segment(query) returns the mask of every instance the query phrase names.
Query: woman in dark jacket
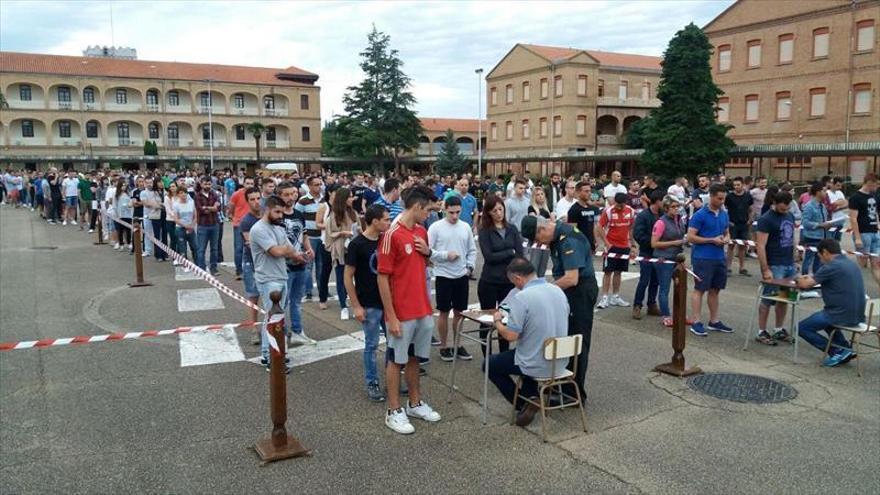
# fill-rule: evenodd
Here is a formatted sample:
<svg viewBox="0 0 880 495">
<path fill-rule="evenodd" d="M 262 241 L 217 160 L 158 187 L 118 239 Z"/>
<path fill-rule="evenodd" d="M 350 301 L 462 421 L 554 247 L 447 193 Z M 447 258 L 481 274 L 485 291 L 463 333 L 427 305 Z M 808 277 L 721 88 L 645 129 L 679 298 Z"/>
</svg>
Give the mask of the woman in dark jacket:
<svg viewBox="0 0 880 495">
<path fill-rule="evenodd" d="M 505 208 L 503 200 L 494 195 L 490 195 L 485 199 L 478 233 L 480 250 L 483 256 L 484 262 L 478 285 L 478 296 L 481 308 L 485 310 L 496 309 L 514 286 L 508 279 L 506 271 L 507 266 L 514 257 L 523 255 L 523 239 L 517 227 L 507 223 L 505 219 Z M 508 350 L 510 344 L 502 339 L 499 343 L 500 352 Z M 480 333 L 481 338 L 485 338 L 488 333 L 488 327 Z"/>
</svg>

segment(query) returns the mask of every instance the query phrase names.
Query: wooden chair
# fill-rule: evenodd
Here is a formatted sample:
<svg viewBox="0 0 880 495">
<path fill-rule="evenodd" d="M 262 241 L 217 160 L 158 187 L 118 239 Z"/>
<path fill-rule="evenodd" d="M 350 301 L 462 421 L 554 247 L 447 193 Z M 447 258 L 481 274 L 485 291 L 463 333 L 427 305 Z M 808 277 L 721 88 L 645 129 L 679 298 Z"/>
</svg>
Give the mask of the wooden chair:
<svg viewBox="0 0 880 495">
<path fill-rule="evenodd" d="M 551 361 L 551 373 L 549 377 L 529 377 L 537 382 L 539 391 L 537 401 L 519 394 L 523 383 L 523 377 L 518 377 L 516 383 L 511 424 L 515 422 L 517 411 L 517 403 L 520 399 L 540 409 L 542 420 L 541 428 L 543 441 L 546 442 L 546 411 L 571 407 L 579 407 L 584 432 L 587 432 L 586 418 L 579 386 L 576 382 L 577 368 L 578 363 L 577 356 L 582 352 L 582 335 L 576 335 L 564 337 L 546 339 L 543 344 L 543 352 L 544 358 Z M 572 371 L 565 368 L 557 371 L 557 359 L 572 359 L 574 364 Z M 555 388 L 561 399 L 561 404 L 551 406 L 548 402 L 548 394 Z M 577 394 L 573 396 L 562 392 L 562 385 L 571 385 Z"/>
<path fill-rule="evenodd" d="M 880 352 L 880 333 L 876 324 L 872 324 L 872 322 L 876 323 L 875 317 L 875 307 L 880 301 L 876 299 L 868 301 L 866 308 L 866 323 L 861 323 L 855 326 L 841 326 L 835 325 L 829 335 L 828 344 L 825 350 L 825 355 L 828 355 L 831 347 L 847 349 L 855 353 L 855 357 L 857 364 L 857 373 L 861 378 L 862 374 L 861 358 L 865 354 L 871 354 Z M 833 337 L 838 332 L 850 332 L 850 347 L 840 346 L 832 343 Z M 863 335 L 869 335 L 874 333 L 878 338 L 878 347 L 865 344 L 872 351 L 862 351 L 862 344 L 860 340 Z"/>
</svg>

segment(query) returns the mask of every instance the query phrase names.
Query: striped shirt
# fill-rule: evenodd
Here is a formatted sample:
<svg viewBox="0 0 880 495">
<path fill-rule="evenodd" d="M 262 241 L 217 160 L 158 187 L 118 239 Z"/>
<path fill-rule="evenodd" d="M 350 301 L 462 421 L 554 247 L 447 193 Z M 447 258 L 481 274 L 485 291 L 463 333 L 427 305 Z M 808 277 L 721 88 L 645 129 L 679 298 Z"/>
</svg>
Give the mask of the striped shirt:
<svg viewBox="0 0 880 495">
<path fill-rule="evenodd" d="M 319 205 L 318 201 L 310 194 L 305 194 L 297 203 L 295 206 L 295 210 L 301 212 L 305 219 L 305 223 L 306 235 L 312 238 L 320 238 L 321 233 L 317 226 L 316 219 L 316 215 Z"/>
<path fill-rule="evenodd" d="M 386 200 L 385 196 L 381 195 L 373 204 L 381 205 L 386 208 L 389 212 L 389 216 L 392 221 L 398 216 L 402 213 L 403 209 L 402 203 L 400 199 L 392 203 Z"/>
</svg>

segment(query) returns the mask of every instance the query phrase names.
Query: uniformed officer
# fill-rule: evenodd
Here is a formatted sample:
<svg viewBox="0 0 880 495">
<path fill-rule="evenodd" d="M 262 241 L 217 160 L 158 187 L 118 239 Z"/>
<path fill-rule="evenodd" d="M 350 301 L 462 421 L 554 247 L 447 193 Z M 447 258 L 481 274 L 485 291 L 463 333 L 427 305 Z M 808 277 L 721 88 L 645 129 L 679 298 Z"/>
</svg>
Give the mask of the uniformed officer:
<svg viewBox="0 0 880 495">
<path fill-rule="evenodd" d="M 552 274 L 556 285 L 563 289 L 569 304 L 568 335 L 579 334 L 583 336 L 583 348 L 578 360 L 576 380 L 581 390 L 582 397 L 586 400 L 585 379 L 588 363 L 593 322 L 593 309 L 597 301 L 598 289 L 588 239 L 575 227 L 562 221 L 554 223 L 540 216 L 527 216 L 522 223 L 522 235 L 530 241 L 549 246 L 553 263 Z"/>
</svg>

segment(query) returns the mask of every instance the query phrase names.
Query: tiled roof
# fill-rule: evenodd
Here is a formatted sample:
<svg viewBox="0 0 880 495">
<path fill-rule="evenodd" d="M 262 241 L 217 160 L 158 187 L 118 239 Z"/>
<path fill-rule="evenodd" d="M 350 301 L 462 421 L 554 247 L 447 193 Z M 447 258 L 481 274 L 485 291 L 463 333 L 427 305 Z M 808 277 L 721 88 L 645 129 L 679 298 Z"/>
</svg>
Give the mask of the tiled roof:
<svg viewBox="0 0 880 495">
<path fill-rule="evenodd" d="M 478 119 L 457 119 L 420 117 L 420 119 L 424 131 L 443 132 L 451 128 L 454 132 L 478 133 Z M 483 126 L 484 133 L 486 125 L 484 121 Z"/>
<path fill-rule="evenodd" d="M 523 46 L 550 60 L 568 59 L 582 52 L 585 52 L 597 60 L 601 65 L 606 66 L 622 67 L 655 70 L 660 70 L 661 57 L 650 56 L 593 50 L 525 44 Z"/>
<path fill-rule="evenodd" d="M 315 74 L 293 66 L 282 69 L 272 68 L 137 60 L 132 60 L 92 57 L 65 56 L 11 52 L 0 52 L 0 72 L 34 73 L 77 76 L 203 81 L 208 79 L 219 82 L 292 86 L 312 85 L 319 77 Z"/>
</svg>

